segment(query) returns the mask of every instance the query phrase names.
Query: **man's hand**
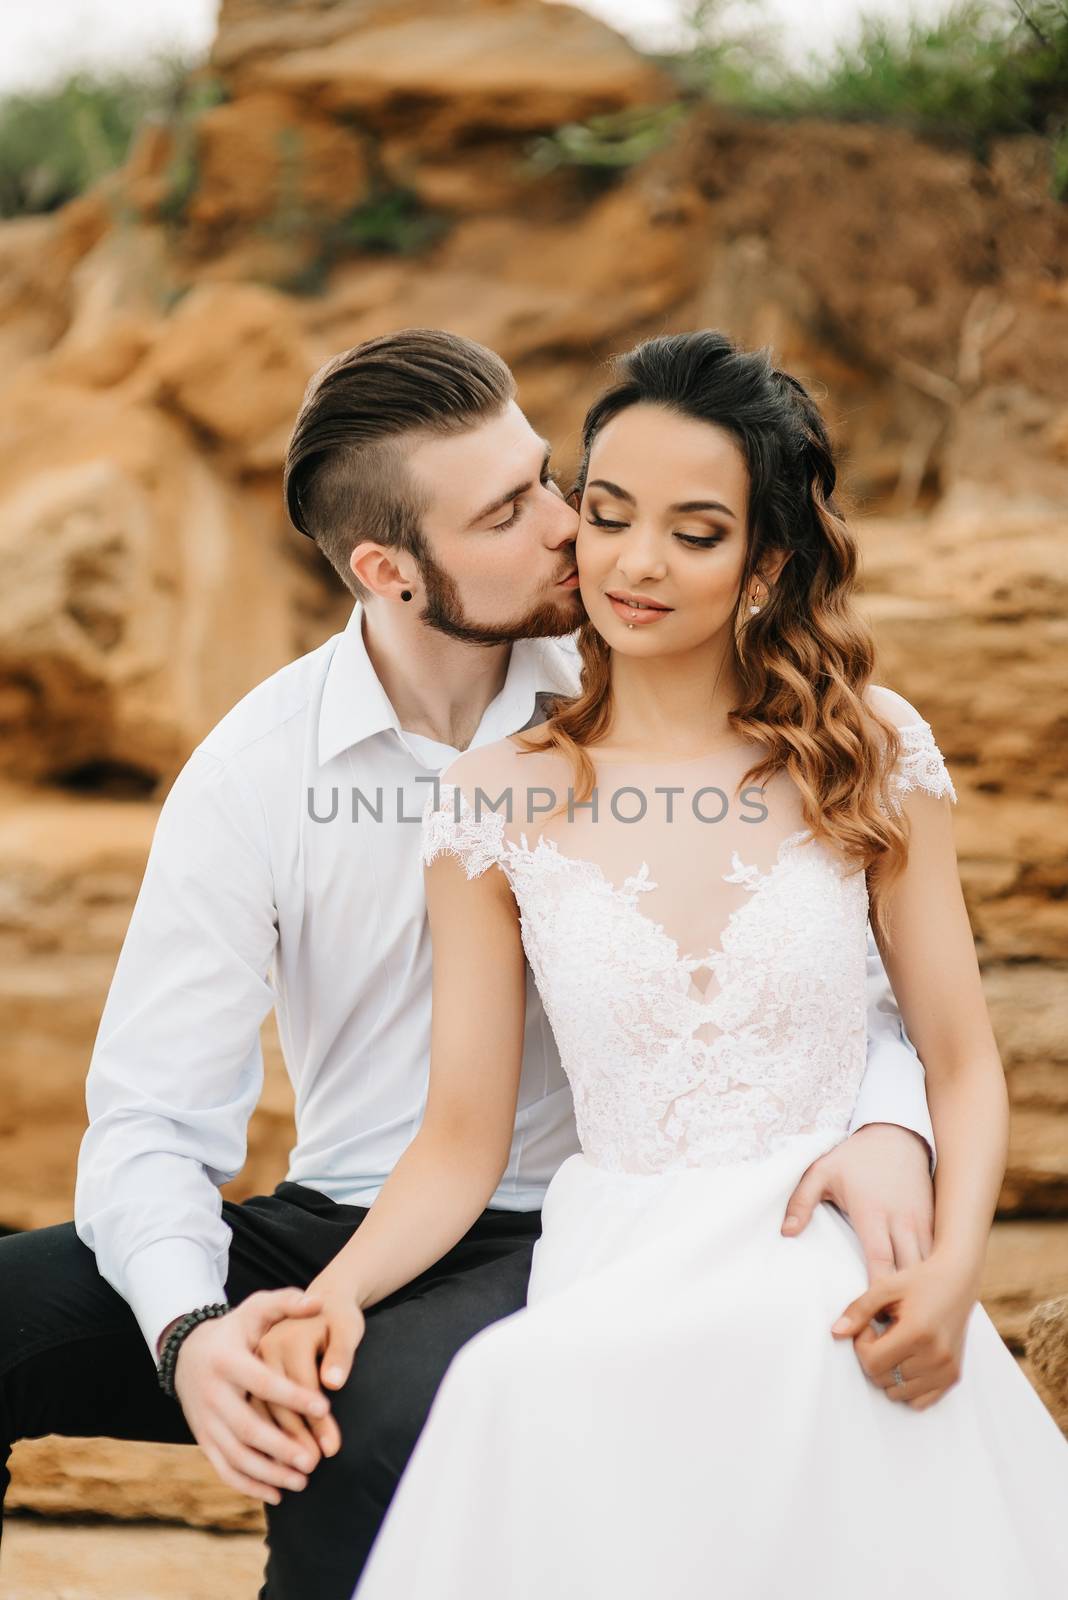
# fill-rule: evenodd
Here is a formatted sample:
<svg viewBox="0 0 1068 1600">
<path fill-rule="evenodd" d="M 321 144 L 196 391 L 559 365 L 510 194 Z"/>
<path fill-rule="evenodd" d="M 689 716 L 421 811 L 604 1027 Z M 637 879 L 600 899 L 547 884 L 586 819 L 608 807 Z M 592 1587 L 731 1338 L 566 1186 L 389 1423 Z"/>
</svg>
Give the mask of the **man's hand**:
<svg viewBox="0 0 1068 1600">
<path fill-rule="evenodd" d="M 255 1293 L 225 1315 L 197 1325 L 180 1346 L 175 1372 L 175 1389 L 191 1431 L 221 1480 L 238 1491 L 277 1506 L 281 1488 L 302 1489 L 320 1456 L 314 1442 L 298 1443 L 263 1413 L 262 1404 L 278 1404 L 319 1421 L 330 1409 L 318 1386 L 302 1386 L 281 1375 L 254 1353 L 268 1329 L 283 1319 L 314 1317 L 320 1309 L 319 1297 L 293 1289 Z"/>
<path fill-rule="evenodd" d="M 867 1125 L 810 1165 L 788 1202 L 782 1233 L 795 1237 L 805 1229 L 818 1203 L 830 1200 L 847 1216 L 862 1245 L 870 1282 L 925 1259 L 932 1252 L 934 1199 L 928 1147 L 918 1135 L 895 1125 L 882 1123 Z"/>
<path fill-rule="evenodd" d="M 930 1406 L 959 1381 L 967 1323 L 977 1295 L 977 1285 L 962 1281 L 951 1265 L 935 1256 L 884 1278 L 849 1305 L 830 1331 L 836 1338 L 852 1337 L 859 1362 L 871 1381 L 885 1390 L 889 1400 L 905 1402 L 918 1411 Z M 877 1317 L 890 1320 L 890 1327 L 876 1331 L 870 1324 Z"/>
<path fill-rule="evenodd" d="M 323 1308 L 317 1315 L 281 1321 L 267 1331 L 259 1345 L 260 1357 L 280 1378 L 310 1388 L 323 1384 L 337 1391 L 349 1378 L 355 1353 L 365 1331 L 365 1319 L 351 1291 L 339 1286 L 334 1288 L 324 1276 L 309 1286 Z M 285 1403 L 269 1402 L 264 1414 L 300 1446 L 310 1442 L 324 1455 L 334 1455 L 342 1442 L 334 1417 L 330 1416 L 308 1423 Z M 308 1441 L 309 1426 L 314 1439 Z"/>
</svg>

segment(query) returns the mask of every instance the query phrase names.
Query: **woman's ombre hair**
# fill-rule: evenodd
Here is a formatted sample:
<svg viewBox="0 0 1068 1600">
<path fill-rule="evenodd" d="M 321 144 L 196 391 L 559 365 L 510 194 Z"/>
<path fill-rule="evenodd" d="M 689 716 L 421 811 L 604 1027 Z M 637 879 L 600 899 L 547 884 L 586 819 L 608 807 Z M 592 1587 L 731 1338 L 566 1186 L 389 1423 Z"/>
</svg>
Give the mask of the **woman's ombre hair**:
<svg viewBox="0 0 1068 1600">
<path fill-rule="evenodd" d="M 814 400 L 798 380 L 775 367 L 768 350 L 745 351 L 716 330 L 650 338 L 617 360 L 616 381 L 595 400 L 585 418 L 577 494 L 583 493 L 592 447 L 602 427 L 634 404 L 652 404 L 727 432 L 739 447 L 748 469 L 748 547 L 732 620 L 740 698 L 727 717 L 734 732 L 761 745 L 765 752 L 743 779 L 764 783 L 784 768 L 800 790 L 806 827 L 835 844 L 868 873 L 872 920 L 889 943 L 884 891 L 907 860 L 908 822 L 888 804 L 888 775 L 900 751 L 897 730 L 871 710 L 863 697 L 874 668 L 872 633 L 853 605 L 859 549 L 835 499 L 837 471 L 827 428 Z M 611 648 L 588 619 L 576 634 L 582 661 L 580 693 L 568 702 L 556 701 L 528 748 L 555 747 L 570 758 L 576 771 L 576 801 L 588 800 L 597 779 L 585 747 L 606 737 L 612 717 Z M 789 555 L 758 614 L 747 610 L 751 583 L 773 551 Z"/>
</svg>

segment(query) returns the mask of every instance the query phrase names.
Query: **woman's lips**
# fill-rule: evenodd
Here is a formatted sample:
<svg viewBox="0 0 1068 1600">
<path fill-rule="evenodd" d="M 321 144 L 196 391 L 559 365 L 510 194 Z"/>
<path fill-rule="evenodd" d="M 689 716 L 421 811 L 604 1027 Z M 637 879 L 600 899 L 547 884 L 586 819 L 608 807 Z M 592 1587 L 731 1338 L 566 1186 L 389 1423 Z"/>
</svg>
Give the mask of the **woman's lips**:
<svg viewBox="0 0 1068 1600">
<path fill-rule="evenodd" d="M 576 570 L 558 584 L 559 587 L 576 589 L 579 585 L 579 576 L 576 568 Z"/>
<path fill-rule="evenodd" d="M 633 606 L 606 596 L 617 615 L 630 624 L 648 624 L 671 614 L 670 609 L 655 608 L 643 606 Z"/>
</svg>

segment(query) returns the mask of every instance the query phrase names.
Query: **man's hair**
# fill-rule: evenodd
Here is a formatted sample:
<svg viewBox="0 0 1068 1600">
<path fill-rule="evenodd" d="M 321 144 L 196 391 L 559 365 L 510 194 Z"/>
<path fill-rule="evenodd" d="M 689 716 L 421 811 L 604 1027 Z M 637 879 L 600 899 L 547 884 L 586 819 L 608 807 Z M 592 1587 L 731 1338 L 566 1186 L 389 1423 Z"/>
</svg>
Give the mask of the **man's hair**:
<svg viewBox="0 0 1068 1600">
<path fill-rule="evenodd" d="M 367 539 L 409 552 L 420 563 L 429 552 L 419 524 L 427 503 L 411 479 L 403 446 L 420 436 L 458 433 L 501 412 L 517 392 L 508 366 L 491 350 L 465 337 L 434 329 L 408 329 L 369 340 L 330 359 L 310 380 L 287 452 L 284 485 L 288 513 L 296 529 L 314 539 L 350 590 L 364 600 L 369 594 L 352 573 L 349 560 L 356 545 Z"/>
</svg>

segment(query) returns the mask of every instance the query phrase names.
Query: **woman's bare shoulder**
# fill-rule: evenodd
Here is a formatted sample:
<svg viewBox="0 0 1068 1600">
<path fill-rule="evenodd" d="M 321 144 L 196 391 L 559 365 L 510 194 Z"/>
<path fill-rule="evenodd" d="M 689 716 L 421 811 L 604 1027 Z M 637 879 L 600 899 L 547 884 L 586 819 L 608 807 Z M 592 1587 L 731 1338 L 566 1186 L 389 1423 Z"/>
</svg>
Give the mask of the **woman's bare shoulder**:
<svg viewBox="0 0 1068 1600">
<path fill-rule="evenodd" d="M 863 697 L 868 708 L 899 729 L 920 725 L 927 726 L 926 720 L 916 708 L 904 697 L 888 687 L 872 684 L 865 689 Z"/>
<path fill-rule="evenodd" d="M 504 777 L 511 777 L 518 768 L 523 752 L 512 735 L 491 743 L 464 751 L 440 775 L 440 782 L 455 784 L 467 789 L 473 786 L 483 787 Z"/>
</svg>

